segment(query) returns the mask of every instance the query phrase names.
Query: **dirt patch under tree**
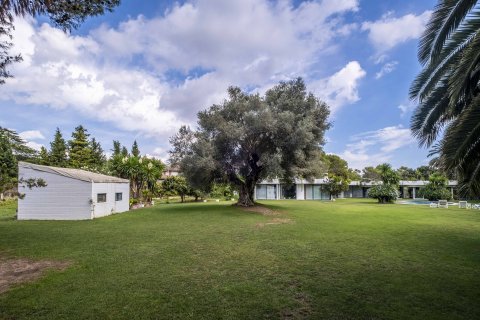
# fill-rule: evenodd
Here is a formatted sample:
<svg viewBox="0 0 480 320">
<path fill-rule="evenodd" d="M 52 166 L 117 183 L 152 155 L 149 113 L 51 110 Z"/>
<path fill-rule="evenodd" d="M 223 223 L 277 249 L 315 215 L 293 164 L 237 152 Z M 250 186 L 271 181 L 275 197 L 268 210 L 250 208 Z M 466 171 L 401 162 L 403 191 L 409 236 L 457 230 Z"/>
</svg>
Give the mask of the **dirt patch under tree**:
<svg viewBox="0 0 480 320">
<path fill-rule="evenodd" d="M 275 218 L 263 223 L 258 223 L 257 222 L 256 227 L 260 228 L 264 227 L 268 225 L 276 225 L 293 223 L 294 222 L 290 219 L 286 218 Z"/>
<path fill-rule="evenodd" d="M 281 214 L 281 212 L 273 210 L 264 206 L 258 205 L 254 205 L 256 206 L 248 207 L 242 207 L 243 210 L 248 212 L 257 213 L 261 214 L 265 216 L 276 216 Z"/>
</svg>

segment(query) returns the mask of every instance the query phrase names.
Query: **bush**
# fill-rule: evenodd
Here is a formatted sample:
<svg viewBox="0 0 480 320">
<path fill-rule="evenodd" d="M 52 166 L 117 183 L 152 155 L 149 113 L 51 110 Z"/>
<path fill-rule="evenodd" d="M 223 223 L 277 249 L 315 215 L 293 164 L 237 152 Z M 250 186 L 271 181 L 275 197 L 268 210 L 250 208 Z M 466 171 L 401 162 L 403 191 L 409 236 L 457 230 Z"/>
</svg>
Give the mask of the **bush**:
<svg viewBox="0 0 480 320">
<path fill-rule="evenodd" d="M 432 184 L 429 184 L 422 189 L 420 189 L 419 194 L 422 197 L 427 199 L 431 201 L 444 200 L 451 200 L 452 196 L 450 191 L 445 187 L 440 186 L 436 186 Z"/>
<path fill-rule="evenodd" d="M 384 184 L 382 185 L 377 185 L 373 187 L 368 190 L 368 196 L 371 198 L 377 199 L 379 203 L 391 203 L 395 201 L 398 197 L 399 193 L 396 186 L 394 185 L 388 184 Z"/>
<path fill-rule="evenodd" d="M 233 198 L 233 194 L 231 186 L 227 184 L 214 184 L 210 193 L 210 197 L 216 199 L 222 199 L 229 200 Z"/>
</svg>

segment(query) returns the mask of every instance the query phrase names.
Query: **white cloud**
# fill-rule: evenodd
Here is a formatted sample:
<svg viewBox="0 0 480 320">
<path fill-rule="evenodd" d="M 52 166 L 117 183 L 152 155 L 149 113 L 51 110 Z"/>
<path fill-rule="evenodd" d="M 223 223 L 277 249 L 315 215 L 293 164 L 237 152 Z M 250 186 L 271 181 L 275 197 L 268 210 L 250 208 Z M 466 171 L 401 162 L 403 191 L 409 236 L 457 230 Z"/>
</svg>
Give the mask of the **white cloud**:
<svg viewBox="0 0 480 320">
<path fill-rule="evenodd" d="M 409 102 L 402 104 L 398 106 L 401 112 L 401 117 L 403 117 L 405 116 L 415 109 L 416 105 L 410 102 Z"/>
<path fill-rule="evenodd" d="M 167 163 L 169 157 L 168 150 L 164 148 L 158 147 L 156 148 L 154 148 L 153 152 L 150 154 L 146 154 L 146 157 L 151 158 L 159 159 L 160 160 L 164 163 Z"/>
<path fill-rule="evenodd" d="M 359 100 L 358 87 L 358 82 L 366 75 L 366 71 L 362 69 L 361 65 L 356 61 L 351 61 L 346 66 L 336 73 L 328 78 L 313 82 L 311 86 L 316 94 L 327 102 L 330 106 L 333 113 L 343 106 L 347 104 L 353 103 Z"/>
<path fill-rule="evenodd" d="M 304 2 L 295 8 L 291 1 L 243 0 L 227 1 L 200 0 L 175 5 L 162 16 L 150 19 L 140 16 L 124 22 L 114 28 L 104 25 L 84 37 L 66 34 L 46 24 L 38 26 L 33 20 L 16 20 L 15 49 L 23 54 L 24 62 L 16 65 L 12 71 L 16 75 L 3 86 L 1 99 L 14 101 L 20 105 L 40 105 L 58 109 L 71 108 L 89 118 L 108 122 L 121 129 L 154 136 L 163 141 L 183 123 L 192 123 L 197 111 L 222 100 L 229 85 L 236 85 L 246 88 L 267 88 L 281 80 L 302 76 L 307 80 L 314 71 L 310 67 L 335 47 L 334 38 L 350 33 L 356 26 L 344 24 L 341 17 L 344 13 L 358 10 L 358 0 L 329 0 Z M 358 62 L 352 61 L 332 76 L 317 82 L 306 83 L 329 101 L 334 109 L 359 100 L 357 85 L 365 73 Z M 176 77 L 170 74 L 182 74 L 186 78 Z"/>
<path fill-rule="evenodd" d="M 26 145 L 31 148 L 37 151 L 40 151 L 41 147 L 43 147 L 43 145 L 39 143 L 33 141 L 29 141 L 25 143 L 27 144 Z"/>
<path fill-rule="evenodd" d="M 383 76 L 392 72 L 395 70 L 398 64 L 398 61 L 392 61 L 385 63 L 382 67 L 379 72 L 376 73 L 375 78 L 375 79 L 379 79 L 383 77 Z"/>
<path fill-rule="evenodd" d="M 24 140 L 41 140 L 45 139 L 45 137 L 40 131 L 36 130 L 31 130 L 27 131 L 24 131 L 19 133 L 19 136 Z"/>
<path fill-rule="evenodd" d="M 397 150 L 412 144 L 414 142 L 411 136 L 410 130 L 400 125 L 387 127 L 374 131 L 365 132 L 354 136 L 350 139 L 352 143 L 349 143 L 344 151 L 340 156 L 347 160 L 351 167 L 360 169 L 366 166 L 373 166 L 381 163 L 390 161 L 392 158 L 392 153 Z"/>
<path fill-rule="evenodd" d="M 362 25 L 362 30 L 367 31 L 369 39 L 375 47 L 377 51 L 381 53 L 389 50 L 400 44 L 410 40 L 419 38 L 423 32 L 432 12 L 430 11 L 426 11 L 418 15 L 412 14 L 408 14 L 401 17 L 393 17 L 393 13 L 391 12 L 385 15 L 379 20 L 372 22 L 364 22 Z"/>
</svg>

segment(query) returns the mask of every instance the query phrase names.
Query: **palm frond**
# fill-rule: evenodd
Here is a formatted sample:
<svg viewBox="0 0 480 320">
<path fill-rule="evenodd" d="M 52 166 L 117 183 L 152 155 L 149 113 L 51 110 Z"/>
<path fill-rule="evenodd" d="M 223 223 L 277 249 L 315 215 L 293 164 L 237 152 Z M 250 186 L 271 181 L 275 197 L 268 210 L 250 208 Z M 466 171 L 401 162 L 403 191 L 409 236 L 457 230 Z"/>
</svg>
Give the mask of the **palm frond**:
<svg viewBox="0 0 480 320">
<path fill-rule="evenodd" d="M 445 78 L 441 83 L 431 94 L 428 99 L 422 102 L 416 109 L 411 120 L 411 128 L 413 136 L 419 140 L 419 145 L 430 147 L 432 143 L 436 140 L 438 135 L 447 122 L 450 121 L 454 114 L 448 111 L 449 107 L 448 88 L 447 86 L 448 82 Z"/>
<path fill-rule="evenodd" d="M 466 110 L 450 124 L 445 133 L 441 148 L 446 169 L 452 169 L 458 167 L 464 167 L 473 162 L 480 162 L 477 157 L 480 152 L 480 95 L 474 99 Z"/>
<path fill-rule="evenodd" d="M 458 101 L 462 101 L 467 105 L 473 97 L 473 92 L 475 89 L 478 82 L 478 72 L 474 72 L 479 68 L 480 58 L 480 32 L 477 32 L 473 41 L 466 47 L 458 64 L 449 81 L 449 86 L 450 104 L 454 104 Z"/>
<path fill-rule="evenodd" d="M 437 5 L 428 23 L 425 31 L 421 38 L 419 48 L 419 61 L 424 65 L 430 62 L 432 58 L 438 57 L 445 43 L 454 31 L 462 22 L 470 11 L 475 7 L 477 0 L 441 0 Z"/>
</svg>

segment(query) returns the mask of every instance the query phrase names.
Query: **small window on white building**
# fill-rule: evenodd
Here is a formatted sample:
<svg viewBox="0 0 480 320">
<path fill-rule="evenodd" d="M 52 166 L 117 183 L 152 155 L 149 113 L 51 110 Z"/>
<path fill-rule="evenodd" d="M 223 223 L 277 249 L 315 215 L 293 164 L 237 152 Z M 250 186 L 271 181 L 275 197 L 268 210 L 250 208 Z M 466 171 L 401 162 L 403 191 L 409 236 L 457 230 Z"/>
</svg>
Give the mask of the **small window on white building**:
<svg viewBox="0 0 480 320">
<path fill-rule="evenodd" d="M 122 201 L 122 195 L 124 194 L 120 193 L 116 193 L 115 196 L 115 200 L 118 201 Z"/>
<path fill-rule="evenodd" d="M 107 194 L 105 193 L 101 193 L 97 194 L 97 201 L 98 203 L 102 203 L 107 201 Z"/>
</svg>

